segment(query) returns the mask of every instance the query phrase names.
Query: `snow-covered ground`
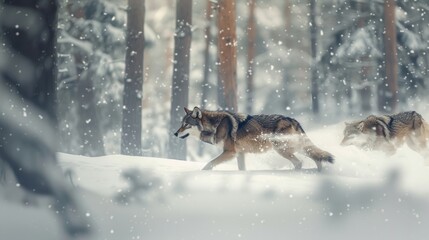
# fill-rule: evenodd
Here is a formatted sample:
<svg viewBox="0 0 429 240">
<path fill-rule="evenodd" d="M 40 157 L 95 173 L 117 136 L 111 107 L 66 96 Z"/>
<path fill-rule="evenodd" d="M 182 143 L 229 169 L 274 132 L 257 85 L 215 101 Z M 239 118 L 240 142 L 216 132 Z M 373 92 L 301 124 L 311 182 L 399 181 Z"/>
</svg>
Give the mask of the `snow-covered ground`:
<svg viewBox="0 0 429 240">
<path fill-rule="evenodd" d="M 336 164 L 327 166 L 323 173 L 317 173 L 314 162 L 304 158 L 304 171 L 294 171 L 291 164 L 274 153 L 246 156 L 247 171 L 238 171 L 234 160 L 211 171 L 200 171 L 207 161 L 191 162 L 143 157 L 132 157 L 116 155 L 93 158 L 59 153 L 60 165 L 69 173 L 68 177 L 81 197 L 93 232 L 89 239 L 263 239 L 427 239 L 429 220 L 429 169 L 419 155 L 405 146 L 390 158 L 379 152 L 365 152 L 353 147 L 340 147 L 343 123 L 321 129 L 311 131 L 307 134 L 320 147 L 333 153 L 336 157 Z M 15 183 L 8 186 L 0 185 L 0 239 L 66 239 L 58 221 L 47 199 L 27 200 L 32 198 L 24 195 L 19 198 L 30 204 L 15 203 L 17 197 L 13 197 Z"/>
</svg>

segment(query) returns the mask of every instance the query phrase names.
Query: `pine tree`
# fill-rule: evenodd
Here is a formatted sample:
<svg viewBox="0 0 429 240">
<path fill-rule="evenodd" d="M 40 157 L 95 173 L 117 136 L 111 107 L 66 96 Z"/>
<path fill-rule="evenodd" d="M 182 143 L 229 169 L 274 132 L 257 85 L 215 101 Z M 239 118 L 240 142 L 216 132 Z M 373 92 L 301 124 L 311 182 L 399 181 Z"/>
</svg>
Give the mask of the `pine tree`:
<svg viewBox="0 0 429 240">
<path fill-rule="evenodd" d="M 249 15 L 247 25 L 247 66 L 246 79 L 247 87 L 246 91 L 247 95 L 246 104 L 246 111 L 249 115 L 253 112 L 254 96 L 254 86 L 255 60 L 255 55 L 256 27 L 255 10 L 256 0 L 250 0 L 249 5 Z"/>
<path fill-rule="evenodd" d="M 59 138 L 59 151 L 68 153 L 94 156 L 104 154 L 104 141 L 108 140 L 107 144 L 116 147 L 108 149 L 109 153 L 118 153 L 120 149 L 120 138 L 104 138 L 109 135 L 120 136 L 122 108 L 122 89 L 117 86 L 122 86 L 124 77 L 125 41 L 126 10 L 118 7 L 113 2 L 100 0 L 84 1 L 74 1 L 60 0 L 58 19 L 59 28 L 57 45 L 58 53 L 58 76 L 57 87 L 60 98 L 58 102 Z M 114 141 L 114 145 L 108 144 Z"/>
</svg>

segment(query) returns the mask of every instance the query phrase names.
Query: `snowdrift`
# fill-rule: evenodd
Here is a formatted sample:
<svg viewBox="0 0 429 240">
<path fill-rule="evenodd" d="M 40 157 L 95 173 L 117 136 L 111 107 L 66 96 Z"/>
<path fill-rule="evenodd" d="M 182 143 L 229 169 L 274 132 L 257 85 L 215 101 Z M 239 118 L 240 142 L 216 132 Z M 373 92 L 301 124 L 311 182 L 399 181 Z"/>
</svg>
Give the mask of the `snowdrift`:
<svg viewBox="0 0 429 240">
<path fill-rule="evenodd" d="M 237 171 L 235 160 L 221 165 L 213 171 L 200 171 L 208 159 L 202 158 L 195 162 L 143 157 L 132 157 L 116 155 L 93 158 L 59 153 L 60 164 L 63 168 L 69 181 L 73 184 L 87 210 L 85 214 L 91 221 L 92 234 L 89 239 L 260 239 L 268 237 L 272 239 L 406 239 L 426 239 L 429 214 L 429 171 L 421 157 L 406 147 L 401 148 L 393 157 L 386 157 L 382 152 L 366 152 L 353 147 L 339 147 L 342 125 L 335 125 L 307 133 L 318 146 L 336 155 L 335 165 L 326 165 L 323 173 L 318 173 L 312 160 L 299 156 L 304 162 L 302 171 L 293 170 L 292 164 L 273 153 L 246 156 L 247 171 Z M 6 185 L 0 185 L 0 239 L 67 239 L 47 199 L 22 193 L 9 176 Z"/>
</svg>

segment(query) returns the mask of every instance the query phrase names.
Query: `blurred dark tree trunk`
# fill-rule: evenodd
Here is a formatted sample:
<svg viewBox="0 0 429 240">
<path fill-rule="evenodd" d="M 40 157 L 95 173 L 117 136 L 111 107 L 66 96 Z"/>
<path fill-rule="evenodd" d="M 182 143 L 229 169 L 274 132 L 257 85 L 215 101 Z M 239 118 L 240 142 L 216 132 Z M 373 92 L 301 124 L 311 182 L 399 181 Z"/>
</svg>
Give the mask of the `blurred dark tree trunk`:
<svg viewBox="0 0 429 240">
<path fill-rule="evenodd" d="M 126 53 L 125 62 L 126 60 L 123 100 L 122 122 L 121 153 L 127 155 L 142 156 L 142 107 L 143 74 L 144 42 L 144 29 L 145 7 L 145 0 L 129 0 L 128 3 L 127 26 Z"/>
<path fill-rule="evenodd" d="M 235 112 L 238 112 L 237 103 L 237 84 L 236 80 L 237 74 L 236 37 L 236 5 L 235 0 L 220 0 L 218 4 L 218 57 L 219 61 L 218 72 L 218 89 L 221 91 L 219 95 L 220 99 L 218 100 L 224 99 L 223 105 L 219 105 L 224 109 Z M 243 154 L 239 154 L 237 161 L 238 161 L 238 166 L 240 170 L 245 170 L 245 162 Z"/>
<path fill-rule="evenodd" d="M 89 223 L 80 207 L 72 188 L 65 180 L 63 172 L 57 163 L 56 152 L 56 142 L 57 138 L 56 129 L 57 120 L 56 116 L 55 91 L 57 70 L 55 49 L 57 22 L 57 1 L 51 0 L 44 1 L 41 5 L 38 1 L 18 0 L 2 0 L 0 4 L 0 58 L 8 60 L 0 63 L 0 111 L 3 115 L 0 119 L 0 159 L 8 164 L 14 173 L 21 187 L 29 192 L 50 195 L 54 200 L 54 208 L 58 216 L 62 217 L 64 229 L 71 235 L 88 232 Z"/>
<path fill-rule="evenodd" d="M 253 110 L 254 92 L 254 87 L 255 55 L 255 51 L 256 31 L 256 27 L 255 10 L 256 0 L 250 0 L 249 5 L 249 15 L 247 25 L 247 66 L 246 79 L 247 87 L 246 91 L 247 95 L 246 104 L 246 113 L 252 114 Z"/>
<path fill-rule="evenodd" d="M 398 62 L 397 57 L 396 24 L 395 12 L 396 6 L 395 0 L 384 0 L 384 22 L 385 26 L 384 43 L 385 56 L 384 69 L 385 76 L 384 76 L 383 81 L 379 86 L 379 100 L 378 104 L 379 108 L 379 111 L 392 113 L 397 111 L 398 99 Z"/>
<path fill-rule="evenodd" d="M 170 114 L 170 132 L 168 158 L 172 158 L 185 160 L 187 150 L 185 141 L 181 139 L 174 137 L 172 133 L 180 127 L 181 119 L 183 116 L 183 108 L 188 107 L 189 83 L 190 57 L 190 51 L 192 36 L 192 0 L 177 0 L 176 9 L 176 27 L 174 49 L 174 59 L 172 85 L 172 94 Z"/>
<path fill-rule="evenodd" d="M 36 14 L 42 14 L 40 26 L 28 22 L 20 28 L 15 28 L 16 23 L 1 21 L 2 27 L 3 46 L 6 47 L 4 56 L 0 56 L 4 59 L 8 59 L 8 63 L 0 65 L 1 69 L 1 103 L 10 105 L 11 109 L 5 109 L 3 105 L 1 111 L 6 111 L 10 114 L 5 113 L 0 120 L 0 136 L 2 137 L 0 147 L 0 158 L 8 162 L 21 184 L 30 191 L 34 188 L 36 192 L 51 194 L 51 190 L 43 181 L 43 177 L 39 172 L 35 173 L 26 166 L 20 166 L 22 160 L 29 161 L 27 154 L 34 157 L 34 164 L 38 163 L 42 165 L 45 160 L 51 163 L 56 163 L 55 149 L 56 145 L 54 140 L 55 136 L 54 129 L 57 125 L 55 108 L 56 54 L 54 47 L 56 40 L 56 16 L 57 6 L 56 1 L 51 1 L 45 6 L 39 10 L 36 3 L 24 1 L 0 1 L 1 18 L 6 17 L 17 20 L 22 17 L 18 12 L 34 10 Z M 46 140 L 37 139 L 46 134 Z M 29 173 L 35 174 L 34 179 Z M 27 153 L 30 149 L 35 152 Z M 22 10 L 17 12 L 14 8 Z M 33 15 L 27 17 L 37 17 Z M 10 110 L 14 108 L 16 112 Z M 25 29 L 33 29 L 31 31 Z"/>
<path fill-rule="evenodd" d="M 319 84 L 318 82 L 319 80 L 317 68 L 317 30 L 316 13 L 317 15 L 316 9 L 317 5 L 316 0 L 310 0 L 310 29 L 311 51 L 311 55 L 312 59 L 311 62 L 311 90 L 312 106 L 312 110 L 314 114 L 318 115 L 319 113 Z"/>
</svg>

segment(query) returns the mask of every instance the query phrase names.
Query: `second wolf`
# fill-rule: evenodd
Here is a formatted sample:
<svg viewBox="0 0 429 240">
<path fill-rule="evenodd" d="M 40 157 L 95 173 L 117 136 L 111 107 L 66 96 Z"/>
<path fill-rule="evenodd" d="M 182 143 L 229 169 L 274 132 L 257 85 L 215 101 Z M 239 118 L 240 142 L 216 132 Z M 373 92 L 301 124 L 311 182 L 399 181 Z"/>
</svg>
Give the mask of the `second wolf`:
<svg viewBox="0 0 429 240">
<path fill-rule="evenodd" d="M 412 149 L 422 155 L 425 159 L 429 160 L 429 124 L 424 120 L 420 114 L 414 111 L 409 111 L 391 115 L 380 115 L 382 116 L 369 115 L 366 119 L 346 124 L 344 131 L 344 138 L 342 141 L 342 145 L 355 145 L 364 149 L 368 149 L 381 150 L 389 154 L 395 153 L 397 148 L 405 143 Z"/>
<path fill-rule="evenodd" d="M 290 160 L 296 169 L 301 169 L 303 163 L 296 157 L 295 153 L 301 153 L 309 157 L 315 161 L 319 171 L 321 170 L 323 161 L 333 163 L 334 159 L 333 155 L 321 149 L 314 145 L 305 133 L 299 122 L 294 119 L 280 115 L 246 115 L 233 113 L 226 111 L 212 111 L 202 110 L 196 107 L 192 110 L 184 109 L 186 114 L 183 119 L 181 126 L 174 135 L 183 139 L 192 135 L 205 142 L 222 146 L 223 150 L 222 154 L 211 161 L 202 170 L 210 170 L 217 165 L 233 158 L 239 153 L 258 153 L 273 149 L 282 156 Z"/>
</svg>

